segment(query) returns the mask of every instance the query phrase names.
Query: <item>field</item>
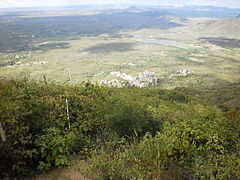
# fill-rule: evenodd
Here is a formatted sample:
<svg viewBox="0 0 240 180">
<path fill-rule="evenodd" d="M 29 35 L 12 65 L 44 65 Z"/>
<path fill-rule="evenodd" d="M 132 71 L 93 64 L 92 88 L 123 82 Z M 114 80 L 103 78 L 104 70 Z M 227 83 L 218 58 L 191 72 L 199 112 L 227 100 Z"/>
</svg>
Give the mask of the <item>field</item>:
<svg viewBox="0 0 240 180">
<path fill-rule="evenodd" d="M 41 80 L 45 77 L 58 83 L 63 83 L 67 82 L 75 84 L 84 81 L 89 81 L 96 83 L 102 80 L 110 80 L 116 78 L 109 73 L 117 71 L 133 76 L 145 71 L 155 72 L 160 80 L 157 86 L 163 88 L 173 88 L 177 86 L 196 87 L 201 87 L 238 82 L 239 80 L 240 62 L 240 33 L 237 29 L 240 24 L 240 18 L 231 18 L 219 19 L 206 17 L 182 18 L 170 15 L 165 11 L 142 11 L 133 7 L 127 10 L 123 9 L 102 9 L 94 10 L 90 8 L 76 9 L 56 9 L 52 11 L 44 9 L 40 11 L 19 10 L 19 11 L 2 12 L 0 24 L 3 28 L 0 31 L 0 36 L 1 40 L 0 47 L 0 77 L 9 79 L 14 78 L 22 78 L 27 76 L 31 79 Z M 170 76 L 170 75 L 186 69 L 192 72 L 189 76 Z"/>
</svg>

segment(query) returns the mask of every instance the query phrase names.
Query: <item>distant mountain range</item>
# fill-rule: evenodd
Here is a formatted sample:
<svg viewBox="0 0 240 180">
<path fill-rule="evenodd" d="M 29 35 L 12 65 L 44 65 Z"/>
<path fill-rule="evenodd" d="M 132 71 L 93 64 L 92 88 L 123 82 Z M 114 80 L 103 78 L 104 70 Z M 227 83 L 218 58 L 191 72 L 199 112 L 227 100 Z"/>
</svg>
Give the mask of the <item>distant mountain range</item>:
<svg viewBox="0 0 240 180">
<path fill-rule="evenodd" d="M 239 18 L 240 18 L 240 14 L 236 17 Z"/>
<path fill-rule="evenodd" d="M 183 27 L 182 31 L 186 38 L 193 39 L 211 37 L 224 37 L 228 38 L 227 40 L 223 39 L 204 39 L 202 40 L 218 43 L 221 41 L 231 41 L 240 37 L 238 27 L 240 27 L 240 9 L 235 9 L 207 6 L 162 7 L 150 6 L 129 6 L 125 8 L 105 9 L 96 10 L 97 13 L 86 15 L 73 15 L 69 9 L 63 9 L 64 13 L 58 9 L 52 12 L 52 9 L 47 9 L 40 11 L 36 9 L 25 10 L 6 11 L 5 14 L 0 15 L 0 27 L 6 27 L 4 28 L 0 28 L 0 35 L 1 39 L 0 44 L 0 51 L 5 52 L 10 52 L 21 51 L 27 49 L 32 40 L 32 35 L 38 38 L 55 37 L 61 36 L 64 37 L 75 35 L 75 34 L 85 36 L 95 36 L 103 34 L 108 34 L 114 37 L 121 37 L 121 32 L 128 31 L 134 31 L 144 29 L 158 29 L 165 30 L 173 28 L 173 32 L 178 33 L 178 29 L 174 29 Z M 225 42 L 223 46 L 232 46 L 231 43 Z M 26 39 L 20 36 L 24 31 Z M 41 16 L 41 14 L 45 14 L 49 13 L 49 16 Z M 34 17 L 28 16 L 32 14 L 36 13 Z M 79 12 L 79 10 L 77 9 L 72 12 Z M 94 10 L 89 9 L 89 13 Z M 56 12 L 57 16 L 53 16 Z M 62 48 L 65 48 L 64 43 Z"/>
<path fill-rule="evenodd" d="M 150 6 L 132 6 L 124 10 L 130 12 L 137 12 L 156 11 L 164 11 L 169 15 L 187 18 L 194 17 L 199 17 L 218 18 L 232 18 L 238 16 L 239 18 L 240 14 L 240 9 L 235 9 L 223 7 L 207 6 L 182 6 L 178 7 L 170 6 L 165 7 L 159 6 L 155 7 L 157 6 L 148 7 Z"/>
</svg>

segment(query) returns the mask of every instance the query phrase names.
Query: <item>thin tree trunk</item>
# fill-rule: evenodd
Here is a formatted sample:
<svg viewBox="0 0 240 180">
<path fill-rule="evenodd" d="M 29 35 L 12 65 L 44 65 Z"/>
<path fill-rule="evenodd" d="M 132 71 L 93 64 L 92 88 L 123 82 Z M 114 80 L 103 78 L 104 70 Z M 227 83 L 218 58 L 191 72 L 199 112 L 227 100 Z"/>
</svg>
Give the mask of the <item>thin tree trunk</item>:
<svg viewBox="0 0 240 180">
<path fill-rule="evenodd" d="M 68 103 L 68 99 L 66 99 L 66 105 L 67 113 L 68 125 L 69 131 L 71 127 L 70 126 L 70 119 L 69 110 Z"/>
<path fill-rule="evenodd" d="M 0 134 L 3 142 L 6 141 L 6 137 L 5 132 L 1 123 L 0 121 Z"/>
<path fill-rule="evenodd" d="M 71 82 L 71 76 L 70 69 L 68 69 L 69 82 Z"/>
</svg>

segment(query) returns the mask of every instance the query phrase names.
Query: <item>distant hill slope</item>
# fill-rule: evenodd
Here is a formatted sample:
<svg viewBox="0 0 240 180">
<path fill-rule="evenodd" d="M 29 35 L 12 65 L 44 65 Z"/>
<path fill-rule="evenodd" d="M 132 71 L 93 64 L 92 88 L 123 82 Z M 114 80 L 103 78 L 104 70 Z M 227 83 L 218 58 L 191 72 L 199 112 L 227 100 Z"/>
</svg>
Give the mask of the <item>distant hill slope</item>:
<svg viewBox="0 0 240 180">
<path fill-rule="evenodd" d="M 185 17 L 189 18 L 190 17 L 200 17 L 217 18 L 231 18 L 235 17 L 239 14 L 240 10 L 238 9 L 233 9 L 224 7 L 206 6 L 184 6 L 182 7 L 168 7 L 164 8 L 164 9 L 170 13 L 175 16 Z M 159 10 L 163 10 L 163 8 L 161 7 L 159 7 Z"/>
<path fill-rule="evenodd" d="M 236 17 L 239 18 L 240 18 L 240 14 Z"/>
<path fill-rule="evenodd" d="M 221 19 L 197 18 L 188 18 L 187 20 L 171 17 L 171 21 L 184 25 L 171 30 L 172 31 L 177 35 L 173 35 L 172 38 L 183 40 L 201 39 L 216 38 L 226 38 L 232 42 L 230 43 L 234 45 L 232 46 L 240 46 L 239 42 L 240 38 L 240 33 L 239 29 L 240 25 L 240 18 L 225 18 Z M 177 36 L 180 31 L 181 35 L 182 36 Z M 237 42 L 237 44 L 235 43 L 233 42 Z"/>
<path fill-rule="evenodd" d="M 188 29 L 183 29 L 183 30 L 185 34 L 186 38 L 198 38 L 219 37 L 223 37 L 233 39 L 240 39 L 240 34 L 239 30 L 240 24 L 240 18 L 228 18 L 224 19 L 211 19 L 203 21 L 198 23 L 193 20 L 190 24 L 191 27 L 186 28 Z"/>
<path fill-rule="evenodd" d="M 212 36 L 215 37 L 226 37 L 231 36 L 236 38 L 240 38 L 240 34 L 239 30 L 240 24 L 240 19 L 236 18 L 231 18 L 229 19 L 222 19 L 209 24 L 204 27 L 206 32 L 212 33 Z"/>
<path fill-rule="evenodd" d="M 233 84 L 227 84 L 220 86 L 212 87 L 203 89 L 199 89 L 179 88 L 174 89 L 179 92 L 184 92 L 182 93 L 188 94 L 203 100 L 224 110 L 224 111 L 228 111 L 232 109 L 237 109 L 240 113 L 240 83 L 235 83 Z"/>
<path fill-rule="evenodd" d="M 16 16 L 16 17 L 9 16 L 5 17 L 4 21 L 0 21 L 0 26 L 5 28 L 0 28 L 0 52 L 12 52 L 21 51 L 28 48 L 28 44 L 30 43 L 32 35 L 35 34 L 39 38 L 53 37 L 60 35 L 65 37 L 73 34 L 90 35 L 94 35 L 94 36 L 105 33 L 109 34 L 113 34 L 122 30 L 135 30 L 145 28 L 153 28 L 166 29 L 184 26 L 172 19 L 166 18 L 159 19 L 159 17 L 171 15 L 166 11 L 145 11 L 135 12 L 136 8 L 133 7 L 129 9 L 134 9 L 134 11 L 124 11 L 115 13 L 108 13 L 89 15 L 70 16 L 68 15 L 64 16 L 42 17 L 25 18 Z M 24 38 L 19 36 L 22 32 L 26 33 Z M 14 18 L 14 23 L 11 22 Z M 11 21 L 6 21 L 10 19 Z"/>
<path fill-rule="evenodd" d="M 174 22 L 178 24 L 183 24 L 189 21 L 187 20 L 189 19 L 180 17 L 167 15 L 165 16 L 161 16 L 156 19 L 163 21 L 164 22 Z"/>
<path fill-rule="evenodd" d="M 135 12 L 138 11 L 136 12 L 142 11 L 142 9 L 135 6 L 132 6 L 124 10 L 131 12 Z"/>
</svg>

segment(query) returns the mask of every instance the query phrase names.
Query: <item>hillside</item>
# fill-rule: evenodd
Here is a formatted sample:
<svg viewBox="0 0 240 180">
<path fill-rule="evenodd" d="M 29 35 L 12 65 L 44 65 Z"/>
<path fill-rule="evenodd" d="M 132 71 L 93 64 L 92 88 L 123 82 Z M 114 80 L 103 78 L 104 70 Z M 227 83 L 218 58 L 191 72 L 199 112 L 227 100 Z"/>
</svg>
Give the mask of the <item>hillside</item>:
<svg viewBox="0 0 240 180">
<path fill-rule="evenodd" d="M 171 34 L 171 38 L 183 42 L 187 40 L 190 41 L 198 39 L 203 37 L 208 38 L 223 38 L 236 39 L 240 39 L 240 34 L 238 30 L 238 28 L 240 25 L 240 19 L 238 18 L 226 18 L 222 19 L 204 18 L 188 18 L 187 21 L 182 21 L 183 26 L 175 27 L 177 28 L 170 29 L 165 32 L 159 32 L 159 34 L 163 33 L 166 37 L 169 34 Z M 181 36 L 178 35 L 180 34 Z"/>
<path fill-rule="evenodd" d="M 239 140 L 240 127 L 239 111 L 232 109 L 225 113 L 212 105 L 225 104 L 225 97 L 221 97 L 209 102 L 204 99 L 201 93 L 192 90 L 184 89 L 169 90 L 157 89 L 121 88 L 106 88 L 92 85 L 88 83 L 73 86 L 67 85 L 57 85 L 46 80 L 42 82 L 16 81 L 0 81 L 0 117 L 1 129 L 0 152 L 0 178 L 17 178 L 25 176 L 30 176 L 51 168 L 70 166 L 73 158 L 88 160 L 84 174 L 93 179 L 102 177 L 103 178 L 131 179 L 137 177 L 144 179 L 161 178 L 166 177 L 172 179 L 185 179 L 200 178 L 209 179 L 213 178 L 220 179 L 239 179 Z M 239 95 L 231 92 L 231 88 L 227 88 L 225 92 L 235 97 Z M 202 94 L 213 94 L 221 95 L 209 89 Z M 81 169 L 80 165 L 74 165 Z"/>
<path fill-rule="evenodd" d="M 239 111 L 240 111 L 240 83 L 236 83 L 234 84 L 227 84 L 220 86 L 211 87 L 207 88 L 196 89 L 186 88 L 179 88 L 179 87 L 174 90 L 177 90 L 178 92 L 182 92 L 189 95 L 197 97 L 200 99 L 203 99 L 207 102 L 214 106 L 216 106 L 227 112 L 235 109 Z"/>
<path fill-rule="evenodd" d="M 240 37 L 240 9 L 211 6 L 220 2 L 206 1 L 206 6 L 195 6 L 189 0 L 188 5 L 178 4 L 170 6 L 112 4 L 102 5 L 81 5 L 82 1 L 74 1 L 69 2 L 77 5 L 51 7 L 7 8 L 0 8 L 0 179 L 6 180 L 17 179 L 52 180 L 56 179 L 101 180 L 240 180 Z M 153 0 L 160 4 L 171 3 L 167 2 Z M 221 3 L 230 7 L 233 2 Z M 41 2 L 40 3 L 50 6 L 51 2 Z M 64 0 L 55 1 L 56 2 L 70 3 Z M 22 3 L 12 3 L 17 6 Z"/>
<path fill-rule="evenodd" d="M 237 29 L 240 25 L 240 19 L 236 18 L 228 18 L 230 19 L 225 19 L 209 21 L 205 23 L 203 23 L 201 28 L 203 28 L 198 32 L 200 32 L 202 37 L 224 37 L 240 39 L 240 35 Z"/>
<path fill-rule="evenodd" d="M 188 18 L 194 17 L 195 18 L 226 18 L 237 17 L 235 16 L 239 14 L 239 9 L 228 8 L 224 7 L 208 6 L 188 6 L 182 5 L 184 6 L 176 7 L 169 7 L 163 8 L 170 13 L 175 16 L 178 16 Z M 161 9 L 160 7 L 159 9 Z"/>
</svg>

